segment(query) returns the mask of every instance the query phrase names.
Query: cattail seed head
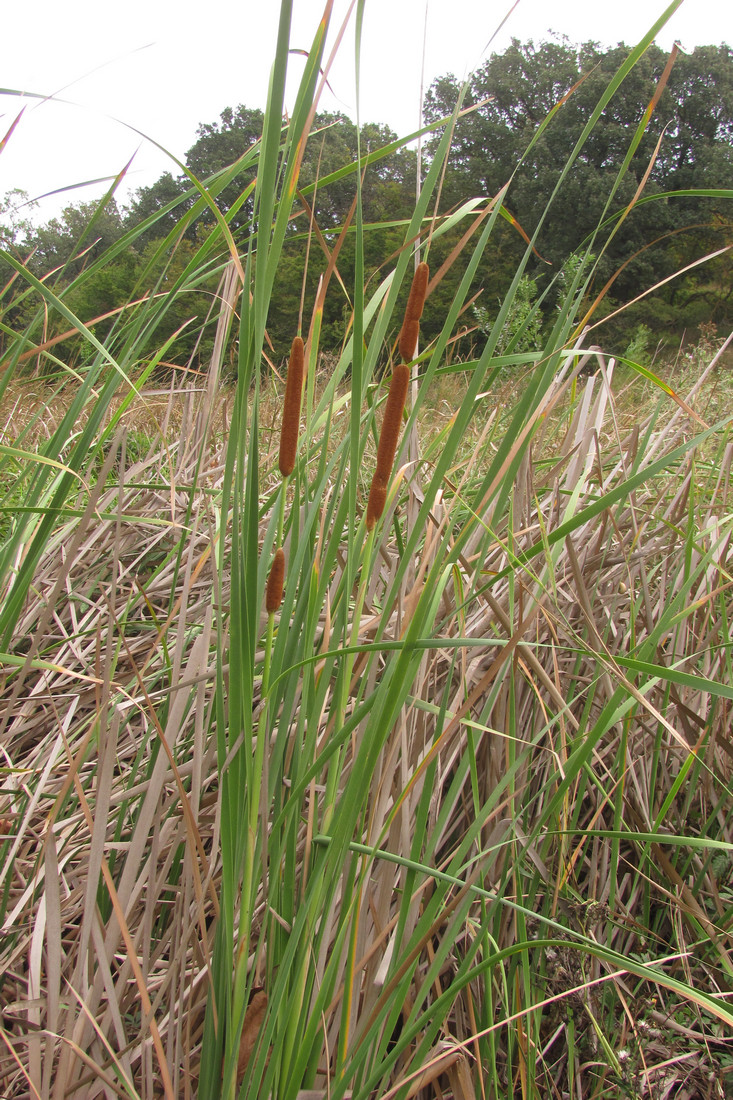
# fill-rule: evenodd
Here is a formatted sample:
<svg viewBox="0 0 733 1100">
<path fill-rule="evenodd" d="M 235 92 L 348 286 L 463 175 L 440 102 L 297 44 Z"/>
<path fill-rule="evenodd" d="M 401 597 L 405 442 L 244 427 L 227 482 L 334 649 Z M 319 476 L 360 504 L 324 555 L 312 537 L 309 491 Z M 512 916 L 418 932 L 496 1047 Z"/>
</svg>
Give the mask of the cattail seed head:
<svg viewBox="0 0 733 1100">
<path fill-rule="evenodd" d="M 268 614 L 273 614 L 279 609 L 282 601 L 285 569 L 285 556 L 283 548 L 279 547 L 275 554 L 268 577 L 266 589 L 266 610 Z"/>
<path fill-rule="evenodd" d="M 419 321 L 405 319 L 400 333 L 399 342 L 399 351 L 403 362 L 409 362 L 414 359 L 419 337 Z"/>
<path fill-rule="evenodd" d="M 405 364 L 396 364 L 393 369 L 378 446 L 376 471 L 384 477 L 389 478 L 393 464 L 402 423 L 402 419 L 409 385 L 410 374 L 409 367 Z"/>
<path fill-rule="evenodd" d="M 367 530 L 371 530 L 382 514 L 386 501 L 387 490 L 391 474 L 400 433 L 410 377 L 409 367 L 405 363 L 394 365 L 378 446 L 376 468 L 372 481 L 367 507 L 366 522 Z"/>
<path fill-rule="evenodd" d="M 419 322 L 423 311 L 429 277 L 429 265 L 425 262 L 421 262 L 416 269 L 406 307 L 399 342 L 400 355 L 406 363 L 414 358 L 419 332 Z"/>
<path fill-rule="evenodd" d="M 300 411 L 304 372 L 304 344 L 301 337 L 295 337 L 292 344 L 290 360 L 289 361 L 283 407 L 279 457 L 279 468 L 282 476 L 287 477 L 292 473 L 295 463 L 300 425 Z"/>
<path fill-rule="evenodd" d="M 416 268 L 405 312 L 405 320 L 419 320 L 422 316 L 429 278 L 429 265 L 423 261 Z"/>
<path fill-rule="evenodd" d="M 367 532 L 371 531 L 383 513 L 386 503 L 388 484 L 388 479 L 384 479 L 375 472 L 371 485 L 367 504 L 366 519 L 366 528 Z"/>
</svg>

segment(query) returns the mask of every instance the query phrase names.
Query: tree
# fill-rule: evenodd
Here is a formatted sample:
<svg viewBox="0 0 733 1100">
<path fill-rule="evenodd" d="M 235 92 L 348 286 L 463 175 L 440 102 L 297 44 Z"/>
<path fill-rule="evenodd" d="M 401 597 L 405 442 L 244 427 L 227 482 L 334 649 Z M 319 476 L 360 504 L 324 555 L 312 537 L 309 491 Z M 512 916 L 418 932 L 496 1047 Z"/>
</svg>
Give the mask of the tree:
<svg viewBox="0 0 733 1100">
<path fill-rule="evenodd" d="M 257 143 L 262 135 L 263 112 L 240 105 L 237 109 L 227 108 L 221 113 L 219 122 L 199 125 L 197 140 L 186 155 L 186 166 L 202 181 L 233 164 Z M 323 112 L 315 116 L 312 132 L 305 149 L 299 175 L 299 188 L 305 188 L 356 162 L 357 156 L 357 127 L 344 115 Z M 369 168 L 365 176 L 363 198 L 366 220 L 378 220 L 383 216 L 385 188 L 390 189 L 390 208 L 398 207 L 396 216 L 403 216 L 410 208 L 414 186 L 414 153 L 402 150 L 381 159 Z M 319 228 L 325 232 L 343 224 L 354 197 L 356 184 L 354 172 L 317 189 L 315 207 Z M 365 124 L 360 132 L 362 155 L 377 151 L 396 139 L 396 135 L 387 127 L 375 124 Z M 246 176 L 235 181 L 217 195 L 217 203 L 224 214 L 230 209 L 254 174 L 251 168 Z M 247 206 L 239 215 L 233 227 L 243 224 L 252 209 Z"/>
<path fill-rule="evenodd" d="M 37 205 L 35 202 L 29 202 L 28 193 L 16 187 L 0 198 L 0 248 L 8 250 L 16 250 L 22 247 L 24 241 L 32 232 L 32 222 L 20 212 L 25 208 L 31 209 Z"/>
<path fill-rule="evenodd" d="M 33 272 L 46 276 L 53 271 L 66 268 L 66 274 L 76 274 L 88 267 L 122 236 L 125 229 L 121 213 L 115 200 L 111 199 L 102 209 L 93 201 L 65 207 L 60 217 L 53 219 L 45 225 L 34 229 L 26 234 L 26 245 L 30 251 L 29 266 Z"/>
<path fill-rule="evenodd" d="M 310 250 L 308 273 L 305 269 L 308 235 L 310 231 L 309 209 L 313 210 L 315 226 L 328 247 L 333 245 L 350 212 L 356 192 L 356 175 L 353 171 L 326 183 L 322 182 L 357 162 L 360 137 L 362 156 L 376 152 L 393 142 L 397 136 L 384 125 L 364 124 L 359 135 L 354 122 L 340 114 L 320 113 L 315 116 L 312 131 L 304 151 L 298 179 L 298 189 L 309 192 L 306 205 L 296 206 L 278 275 L 278 293 L 274 296 L 267 326 L 276 359 L 284 355 L 290 346 L 299 310 L 302 282 L 306 279 L 306 309 L 314 300 L 319 276 L 326 263 L 317 240 Z M 188 150 L 186 164 L 199 178 L 204 181 L 239 160 L 261 138 L 262 112 L 242 106 L 222 111 L 219 122 L 199 125 L 197 142 Z M 373 162 L 364 172 L 362 196 L 364 219 L 368 225 L 410 217 L 414 203 L 415 153 L 399 149 Z M 352 295 L 354 260 L 353 244 L 349 239 L 343 246 L 338 264 L 348 296 L 340 295 L 337 281 L 325 302 L 323 330 L 327 337 L 337 341 L 344 332 L 343 311 Z M 364 254 L 369 276 L 401 245 L 404 234 L 399 230 L 382 228 L 366 233 Z M 252 166 L 215 195 L 218 208 L 227 216 L 257 169 Z M 252 214 L 252 203 L 245 203 L 230 220 L 231 229 L 242 236 L 248 232 Z M 202 214 L 205 226 L 214 223 L 210 214 Z"/>
<path fill-rule="evenodd" d="M 577 47 L 562 39 L 535 44 L 516 41 L 502 54 L 493 56 L 472 76 L 464 105 L 477 108 L 457 123 L 450 171 L 443 198 L 449 206 L 470 195 L 494 195 L 514 175 L 505 204 L 529 235 L 536 231 L 565 165 L 602 94 L 630 51 L 622 44 L 604 52 L 593 42 Z M 680 189 L 728 187 L 733 166 L 733 59 L 728 46 L 709 46 L 677 57 L 668 82 L 614 198 L 610 213 L 619 213 L 630 204 L 661 141 L 644 196 Z M 659 84 L 669 56 L 652 45 L 618 88 L 578 155 L 539 233 L 536 250 L 553 268 L 534 260 L 532 273 L 539 277 L 555 270 L 593 235 L 636 129 Z M 639 203 L 603 250 L 603 238 L 593 244 L 599 256 L 597 287 L 617 273 L 613 297 L 626 301 L 713 248 L 720 237 L 721 224 L 731 220 L 722 205 L 699 197 Z M 458 99 L 459 84 L 450 74 L 434 82 L 427 96 L 426 117 L 433 120 L 450 113 Z M 518 259 L 525 247 L 521 237 L 503 235 L 501 245 Z M 527 149 L 542 120 L 567 97 L 529 153 Z M 728 309 L 722 286 L 714 307 L 720 312 Z M 675 283 L 664 294 L 679 294 L 681 284 Z"/>
<path fill-rule="evenodd" d="M 693 192 L 729 188 L 733 172 L 733 54 L 728 46 L 707 46 L 677 56 L 623 179 L 617 178 L 641 119 L 660 88 L 669 56 L 654 45 L 645 51 L 617 89 L 580 149 L 575 151 L 580 135 L 629 51 L 623 44 L 604 51 L 592 41 L 577 47 L 564 38 L 533 44 L 514 41 L 504 53 L 492 56 L 472 77 L 463 104 L 475 109 L 458 119 L 441 201 L 443 213 L 473 196 L 492 197 L 510 181 L 505 205 L 517 222 L 499 220 L 472 287 L 484 326 L 494 316 L 527 249 L 523 232 L 537 238 L 525 275 L 543 296 L 542 313 L 549 320 L 563 279 L 550 282 L 578 252 L 590 248 L 597 259 L 593 295 L 611 281 L 597 319 L 705 255 L 733 241 L 733 223 L 723 201 Z M 85 322 L 153 291 L 176 286 L 199 247 L 213 241 L 215 216 L 198 202 L 188 175 L 165 173 L 152 185 L 138 190 L 127 210 L 90 203 L 67 207 L 60 217 L 37 229 L 26 223 L 7 197 L 0 205 L 0 238 L 67 300 Z M 390 146 L 396 135 L 375 122 L 360 128 L 342 114 L 316 114 L 300 167 L 296 198 L 267 324 L 276 360 L 288 353 L 304 288 L 307 318 L 326 259 L 348 217 L 356 194 L 358 151 L 368 157 Z M 250 246 L 253 201 L 240 201 L 257 173 L 257 148 L 263 125 L 263 112 L 241 105 L 226 108 L 215 122 L 201 124 L 186 159 L 187 168 L 207 186 L 241 250 Z M 364 259 L 366 281 L 376 280 L 404 244 L 404 223 L 413 213 L 417 155 L 408 148 L 377 156 L 363 169 Z M 720 324 L 733 320 L 733 266 L 727 254 L 672 280 L 614 322 L 620 337 L 642 323 L 658 335 L 711 320 Z M 350 233 L 339 251 L 339 272 L 326 297 L 322 329 L 324 346 L 342 339 L 353 301 L 355 237 Z M 174 353 L 185 359 L 193 350 L 199 332 L 215 289 L 199 283 L 169 308 L 166 325 L 195 319 L 177 343 Z M 453 300 L 462 268 L 460 257 L 436 287 L 422 325 L 425 340 L 434 337 Z M 5 264 L 4 323 L 17 327 L 30 323 L 38 304 Z M 427 94 L 426 117 L 430 122 L 451 113 L 460 94 L 458 81 L 448 74 L 435 81 Z M 458 243 L 467 226 L 464 222 L 431 243 L 430 263 L 436 271 Z M 130 245 L 97 269 L 94 262 L 130 231 Z M 618 217 L 631 205 L 646 174 L 643 194 L 624 219 Z M 570 158 L 574 160 L 556 196 L 554 191 Z M 224 187 L 219 173 L 239 165 Z M 475 315 L 467 313 L 466 327 L 475 327 Z M 689 192 L 669 199 L 667 191 Z M 222 240 L 219 259 L 228 255 Z"/>
<path fill-rule="evenodd" d="M 174 177 L 170 172 L 166 172 L 152 185 L 138 189 L 125 216 L 125 226 L 131 228 L 139 225 L 150 217 L 156 216 L 156 222 L 140 236 L 138 244 L 142 247 L 152 240 L 163 239 L 176 228 L 182 215 L 192 205 L 192 200 L 184 197 L 190 189 L 190 181 L 184 176 Z M 161 212 L 174 201 L 176 206 L 165 215 Z"/>
</svg>

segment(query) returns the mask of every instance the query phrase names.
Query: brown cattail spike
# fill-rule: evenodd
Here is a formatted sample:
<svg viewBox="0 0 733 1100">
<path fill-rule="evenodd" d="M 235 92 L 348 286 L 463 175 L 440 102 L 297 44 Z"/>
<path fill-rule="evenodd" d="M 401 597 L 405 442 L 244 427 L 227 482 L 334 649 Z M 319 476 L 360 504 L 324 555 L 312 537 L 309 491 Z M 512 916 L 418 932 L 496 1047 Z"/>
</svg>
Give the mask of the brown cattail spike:
<svg viewBox="0 0 733 1100">
<path fill-rule="evenodd" d="M 279 547 L 275 554 L 268 578 L 266 589 L 266 610 L 268 614 L 273 614 L 279 609 L 282 601 L 285 569 L 285 556 L 283 548 Z"/>
<path fill-rule="evenodd" d="M 375 471 L 372 481 L 367 505 L 366 520 L 366 527 L 367 531 L 371 531 L 383 513 L 386 502 L 388 482 L 378 476 Z"/>
<path fill-rule="evenodd" d="M 378 447 L 376 468 L 372 481 L 367 507 L 366 521 L 367 531 L 371 530 L 382 514 L 386 501 L 387 489 L 391 475 L 400 432 L 410 377 L 409 367 L 405 363 L 395 365 L 386 404 Z"/>
<path fill-rule="evenodd" d="M 386 478 L 390 476 L 398 442 L 409 384 L 410 374 L 407 364 L 396 364 L 393 369 L 391 382 L 385 408 L 377 454 L 376 472 Z"/>
<path fill-rule="evenodd" d="M 399 348 L 401 357 L 404 362 L 409 362 L 414 358 L 419 334 L 419 322 L 423 311 L 429 277 L 429 265 L 422 261 L 416 268 L 406 308 L 399 341 Z"/>
<path fill-rule="evenodd" d="M 399 346 L 400 354 L 403 362 L 409 362 L 415 358 L 419 334 L 419 321 L 405 319 L 400 333 Z"/>
<path fill-rule="evenodd" d="M 304 372 L 304 345 L 301 337 L 296 337 L 293 341 L 288 369 L 283 408 L 279 457 L 279 468 L 283 477 L 289 476 L 294 470 L 300 425 L 300 411 Z"/>
<path fill-rule="evenodd" d="M 241 1035 L 237 1067 L 237 1084 L 241 1083 L 256 1046 L 260 1031 L 267 1007 L 268 1000 L 265 991 L 261 988 L 253 991 L 245 1014 L 243 1027 Z"/>
</svg>

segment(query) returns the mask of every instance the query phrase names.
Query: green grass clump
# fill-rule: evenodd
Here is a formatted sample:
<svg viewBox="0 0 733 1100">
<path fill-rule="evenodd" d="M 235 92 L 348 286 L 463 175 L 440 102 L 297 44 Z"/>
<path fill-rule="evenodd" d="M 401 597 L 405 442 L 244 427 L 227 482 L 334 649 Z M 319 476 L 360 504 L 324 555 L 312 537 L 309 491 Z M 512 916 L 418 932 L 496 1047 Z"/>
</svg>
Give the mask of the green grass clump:
<svg viewBox="0 0 733 1100">
<path fill-rule="evenodd" d="M 450 349 L 480 257 L 490 249 L 505 195 L 502 191 L 455 260 L 463 276 L 438 338 L 411 361 L 405 423 L 401 411 L 378 522 L 367 523 L 367 499 L 389 387 L 381 368 L 398 341 L 400 295 L 410 280 L 417 240 L 426 263 L 435 237 L 473 208 L 429 224 L 451 141 L 447 125 L 393 265 L 378 286 L 363 290 L 363 220 L 355 209 L 356 298 L 344 347 L 326 377 L 318 368 L 322 297 L 315 300 L 303 346 L 303 403 L 289 402 L 288 432 L 300 427 L 284 471 L 278 463 L 281 399 L 263 373 L 267 318 L 317 99 L 327 21 L 319 25 L 289 122 L 282 124 L 290 7 L 284 3 L 262 139 L 237 169 L 254 206 L 246 252 L 237 256 L 223 215 L 185 276 L 220 275 L 208 376 L 173 384 L 146 448 L 124 422 L 168 353 L 141 356 L 182 286 L 129 310 L 102 345 L 54 292 L 17 264 L 40 318 L 10 340 L 0 396 L 9 400 L 46 309 L 67 317 L 87 349 L 49 414 L 6 425 L 0 458 L 5 528 L 0 557 L 0 744 L 0 908 L 4 1055 L 0 1055 L 1 1095 L 251 1096 L 462 1097 L 655 1095 L 675 1087 L 730 1090 L 733 893 L 731 707 L 731 447 L 729 414 L 707 420 L 649 367 L 635 366 L 662 402 L 630 423 L 616 402 L 616 365 L 576 327 L 575 313 L 610 225 L 588 243 L 546 344 L 539 351 L 496 354 L 524 266 L 472 361 L 452 362 Z M 608 88 L 574 154 L 657 30 L 653 27 Z M 219 383 L 232 346 L 238 355 L 236 392 L 221 397 Z M 216 208 L 212 182 L 192 180 L 203 208 Z M 336 247 L 323 256 L 323 295 L 335 268 Z M 454 401 L 439 421 L 435 404 Z M 371 152 L 353 170 L 369 172 Z"/>
</svg>

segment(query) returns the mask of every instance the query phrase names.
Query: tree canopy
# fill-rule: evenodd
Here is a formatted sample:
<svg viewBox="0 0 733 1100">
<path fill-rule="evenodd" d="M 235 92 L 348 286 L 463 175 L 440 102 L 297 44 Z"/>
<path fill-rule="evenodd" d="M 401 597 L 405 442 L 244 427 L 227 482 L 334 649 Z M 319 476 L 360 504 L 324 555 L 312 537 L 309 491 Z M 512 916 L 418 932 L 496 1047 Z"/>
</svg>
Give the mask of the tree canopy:
<svg viewBox="0 0 733 1100">
<path fill-rule="evenodd" d="M 543 293 L 570 257 L 587 249 L 595 258 L 594 293 L 609 284 L 601 312 L 634 299 L 695 260 L 732 242 L 731 222 L 722 194 L 733 178 L 733 54 L 727 45 L 701 47 L 673 57 L 651 45 L 624 79 L 586 137 L 583 131 L 630 50 L 621 44 L 610 49 L 555 38 L 537 44 L 515 40 L 505 52 L 493 55 L 470 77 L 452 139 L 452 154 L 442 187 L 440 213 L 448 212 L 471 197 L 492 198 L 508 183 L 505 205 L 510 215 L 474 281 L 484 321 L 497 309 L 531 237 L 536 237 L 527 275 Z M 93 202 L 65 208 L 61 216 L 38 228 L 8 220 L 9 203 L 0 206 L 3 245 L 24 257 L 31 271 L 61 291 L 74 275 L 90 273 L 74 291 L 72 305 L 87 322 L 185 272 L 187 258 L 204 246 L 216 218 L 201 201 L 191 175 L 205 185 L 240 246 L 254 230 L 247 188 L 256 173 L 256 147 L 263 129 L 263 112 L 241 105 L 223 110 L 218 121 L 201 124 L 184 161 L 190 175 L 165 173 L 154 184 L 139 189 L 125 209 L 110 200 L 102 210 Z M 296 202 L 268 324 L 273 354 L 283 356 L 295 331 L 304 281 L 306 308 L 313 302 L 321 270 L 354 201 L 359 141 L 362 156 L 389 148 L 397 137 L 385 125 L 367 124 L 360 130 L 343 114 L 316 114 L 299 175 L 300 203 Z M 729 252 L 673 280 L 626 312 L 613 331 L 622 333 L 643 321 L 658 335 L 711 321 L 721 324 L 733 321 Z M 367 278 L 390 262 L 405 240 L 403 223 L 413 211 L 417 160 L 413 149 L 398 147 L 370 162 L 362 177 Z M 172 353 L 178 359 L 207 352 L 201 334 L 217 283 L 213 261 L 211 284 L 191 287 L 181 313 L 169 317 L 171 334 L 188 319 Z M 343 337 L 352 294 L 353 242 L 347 237 L 339 257 L 340 278 L 326 300 L 322 343 L 336 346 Z M 433 126 L 454 111 L 463 90 L 454 76 L 435 79 L 426 96 L 425 116 Z M 29 322 L 33 309 L 15 280 L 20 297 L 5 296 L 4 323 L 14 328 Z M 433 267 L 449 256 L 465 227 L 459 226 L 433 243 Z M 448 303 L 461 273 L 459 261 L 447 272 L 435 295 Z M 130 240 L 103 268 L 94 263 L 110 246 Z M 636 134 L 639 140 L 623 173 Z"/>
<path fill-rule="evenodd" d="M 563 39 L 539 43 L 514 41 L 504 53 L 494 55 L 470 77 L 462 107 L 474 109 L 457 120 L 451 165 L 442 196 L 445 209 L 465 199 L 466 194 L 492 196 L 511 179 L 506 204 L 526 233 L 533 236 L 549 203 L 553 203 L 537 235 L 534 273 L 541 281 L 591 241 L 599 257 L 596 280 L 599 287 L 615 275 L 611 302 L 628 301 L 700 256 L 730 242 L 731 220 L 720 197 L 655 198 L 673 191 L 729 189 L 733 173 L 733 55 L 728 45 L 700 47 L 690 54 L 679 52 L 667 74 L 668 54 L 652 45 L 618 88 L 584 142 L 576 148 L 600 98 L 630 52 L 623 44 L 603 52 L 595 42 L 576 46 Z M 731 319 L 728 293 L 730 262 L 726 257 L 654 295 L 651 320 L 657 330 Z M 451 113 L 459 99 L 460 85 L 450 74 L 434 82 L 427 95 L 426 117 L 434 121 Z M 492 295 L 502 294 L 502 272 L 512 271 L 525 246 L 520 236 L 509 233 L 502 238 L 505 252 L 492 272 L 482 273 Z M 593 238 L 602 217 L 620 214 L 632 201 L 648 173 L 641 199 L 606 244 L 607 234 Z M 607 200 L 637 130 L 648 112 L 647 124 L 608 210 Z M 575 159 L 562 187 L 554 194 L 563 169 L 575 151 Z M 553 108 L 559 108 L 537 139 L 536 132 Z"/>
</svg>

